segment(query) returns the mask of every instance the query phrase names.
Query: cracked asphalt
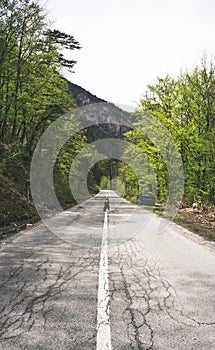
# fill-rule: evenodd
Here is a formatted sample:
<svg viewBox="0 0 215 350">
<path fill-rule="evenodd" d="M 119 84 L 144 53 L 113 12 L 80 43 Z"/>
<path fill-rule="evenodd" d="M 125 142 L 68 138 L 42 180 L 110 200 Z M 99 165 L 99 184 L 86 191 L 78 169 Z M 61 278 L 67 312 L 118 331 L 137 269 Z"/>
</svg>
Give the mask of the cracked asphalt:
<svg viewBox="0 0 215 350">
<path fill-rule="evenodd" d="M 215 349 L 215 249 L 212 243 L 207 244 L 201 239 L 174 224 L 167 225 L 167 221 L 118 197 L 115 193 L 108 191 L 110 202 L 108 244 L 108 303 L 112 350 L 170 350 L 175 349 L 204 350 Z M 0 258 L 0 350 L 62 349 L 74 350 L 97 349 L 96 341 L 99 270 L 104 217 L 103 208 L 105 193 L 101 191 L 97 197 L 88 201 L 87 208 L 93 208 L 93 212 L 77 206 L 57 216 L 51 223 L 57 230 L 59 237 L 54 234 L 42 223 L 33 228 L 19 233 L 1 243 Z"/>
</svg>

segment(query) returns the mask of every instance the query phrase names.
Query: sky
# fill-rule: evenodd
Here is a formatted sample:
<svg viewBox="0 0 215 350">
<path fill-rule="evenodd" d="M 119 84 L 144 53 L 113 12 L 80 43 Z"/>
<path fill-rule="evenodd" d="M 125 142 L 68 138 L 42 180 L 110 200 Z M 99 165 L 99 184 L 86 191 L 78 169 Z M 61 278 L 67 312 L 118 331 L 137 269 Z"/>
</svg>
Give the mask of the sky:
<svg viewBox="0 0 215 350">
<path fill-rule="evenodd" d="M 69 0 L 46 0 L 45 5 L 48 11 L 48 17 L 55 22 L 53 26 L 57 29 L 72 34 L 81 46 L 81 50 L 67 53 L 67 57 L 77 60 L 73 74 L 66 74 L 69 80 L 77 84 L 106 101 L 131 106 L 137 106 L 147 90 L 147 85 L 156 83 L 157 77 L 164 77 L 168 74 L 173 77 L 177 77 L 182 72 L 189 71 L 201 63 L 202 56 L 206 53 L 209 59 L 215 58 L 215 0 L 209 0 Z"/>
</svg>

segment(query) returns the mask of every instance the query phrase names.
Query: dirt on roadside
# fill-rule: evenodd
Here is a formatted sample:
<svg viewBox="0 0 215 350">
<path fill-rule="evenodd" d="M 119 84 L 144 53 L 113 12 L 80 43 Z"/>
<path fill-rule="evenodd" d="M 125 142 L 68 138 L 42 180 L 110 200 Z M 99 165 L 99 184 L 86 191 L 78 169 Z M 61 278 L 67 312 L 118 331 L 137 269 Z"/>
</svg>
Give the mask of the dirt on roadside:
<svg viewBox="0 0 215 350">
<path fill-rule="evenodd" d="M 192 208 L 188 208 L 180 209 L 177 214 L 174 220 L 175 222 L 176 223 L 186 228 L 208 240 L 215 241 L 215 206 L 205 207 L 204 205 L 204 208 L 197 210 Z"/>
</svg>

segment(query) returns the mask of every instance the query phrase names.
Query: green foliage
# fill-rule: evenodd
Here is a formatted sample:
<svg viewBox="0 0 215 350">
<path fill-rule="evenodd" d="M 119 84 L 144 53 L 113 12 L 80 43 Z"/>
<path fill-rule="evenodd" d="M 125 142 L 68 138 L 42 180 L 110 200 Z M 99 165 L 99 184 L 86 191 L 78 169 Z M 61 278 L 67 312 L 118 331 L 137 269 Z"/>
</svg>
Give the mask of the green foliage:
<svg viewBox="0 0 215 350">
<path fill-rule="evenodd" d="M 35 214 L 33 206 L 29 201 L 29 177 L 31 158 L 38 140 L 51 123 L 59 117 L 75 107 L 75 103 L 73 97 L 69 91 L 68 83 L 61 75 L 62 68 L 71 70 L 76 62 L 65 58 L 62 51 L 80 49 L 80 45 L 73 36 L 49 27 L 49 22 L 45 13 L 37 0 L 0 0 L 0 143 L 0 175 L 11 186 L 9 198 L 5 198 L 7 191 L 0 191 L 2 224 L 8 224 L 10 220 L 20 220 Z M 74 136 L 63 148 L 57 158 L 54 177 L 57 194 L 63 206 L 75 202 L 71 196 L 66 179 L 71 161 L 83 146 L 85 140 L 82 133 Z M 11 213 L 11 208 L 15 208 L 11 202 L 12 198 L 17 208 L 16 215 Z"/>
<path fill-rule="evenodd" d="M 159 200 L 167 200 L 168 188 L 167 190 L 168 179 L 166 166 L 160 151 L 152 142 L 143 132 L 143 130 L 139 129 L 137 130 L 128 132 L 125 136 L 127 140 L 132 143 L 135 147 L 132 146 L 128 147 L 124 155 L 126 164 L 123 165 L 120 172 L 122 180 L 125 184 L 126 192 L 129 198 L 130 196 L 136 197 L 139 192 L 145 192 L 157 195 Z M 141 126 L 141 120 L 137 123 L 140 128 Z"/>
<path fill-rule="evenodd" d="M 48 22 L 45 14 L 37 2 L 26 0 L 7 0 L 0 3 L 0 77 L 0 134 L 1 140 L 7 143 L 11 143 L 18 142 L 25 147 L 27 152 L 32 153 L 37 141 L 40 136 L 50 123 L 65 112 L 74 107 L 74 102 L 68 92 L 68 86 L 66 82 L 59 74 L 61 68 L 65 67 L 64 57 L 61 52 L 65 48 L 71 50 L 80 48 L 78 42 L 70 35 L 54 30 L 48 29 Z M 67 61 L 69 69 L 74 66 L 75 61 Z"/>
<path fill-rule="evenodd" d="M 107 176 L 103 176 L 101 177 L 100 186 L 99 185 L 100 189 L 102 189 L 106 190 L 108 185 L 110 181 L 108 177 Z"/>
<path fill-rule="evenodd" d="M 181 74 L 178 79 L 174 80 L 168 76 L 164 79 L 158 78 L 157 84 L 148 86 L 148 91 L 145 97 L 141 100 L 141 104 L 139 120 L 137 124 L 142 132 L 134 131 L 127 133 L 126 138 L 133 143 L 144 152 L 148 159 L 150 164 L 156 175 L 157 179 L 158 200 L 166 200 L 168 193 L 168 170 L 159 148 L 153 140 L 143 136 L 144 131 L 145 120 L 147 113 L 157 118 L 168 131 L 180 151 L 185 173 L 185 188 L 184 199 L 187 204 L 197 201 L 214 204 L 215 202 L 215 112 L 215 66 L 213 62 L 208 63 L 204 56 L 200 67 L 197 67 L 190 73 Z M 124 166 L 121 171 L 127 182 L 132 177 L 131 172 Z M 162 142 L 168 150 L 167 140 L 163 137 Z M 165 158 L 171 160 L 171 154 L 166 154 Z M 136 193 L 136 189 L 133 189 L 133 193 Z M 174 180 L 177 182 L 177 175 Z"/>
<path fill-rule="evenodd" d="M 119 172 L 119 176 L 121 181 L 124 185 L 125 194 L 126 198 L 127 198 L 132 201 L 132 200 L 135 201 L 139 190 L 138 189 L 138 180 L 136 175 L 134 171 L 130 166 L 125 163 L 122 165 L 121 166 Z"/>
</svg>

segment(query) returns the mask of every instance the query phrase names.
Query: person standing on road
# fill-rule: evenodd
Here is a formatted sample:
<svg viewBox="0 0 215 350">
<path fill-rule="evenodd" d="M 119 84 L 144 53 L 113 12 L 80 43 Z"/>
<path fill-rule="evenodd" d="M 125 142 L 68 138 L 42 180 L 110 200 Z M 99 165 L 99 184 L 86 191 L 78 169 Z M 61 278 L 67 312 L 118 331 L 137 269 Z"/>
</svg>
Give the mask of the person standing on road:
<svg viewBox="0 0 215 350">
<path fill-rule="evenodd" d="M 104 213 L 105 211 L 110 209 L 110 203 L 108 197 L 106 197 L 104 204 Z"/>
</svg>

